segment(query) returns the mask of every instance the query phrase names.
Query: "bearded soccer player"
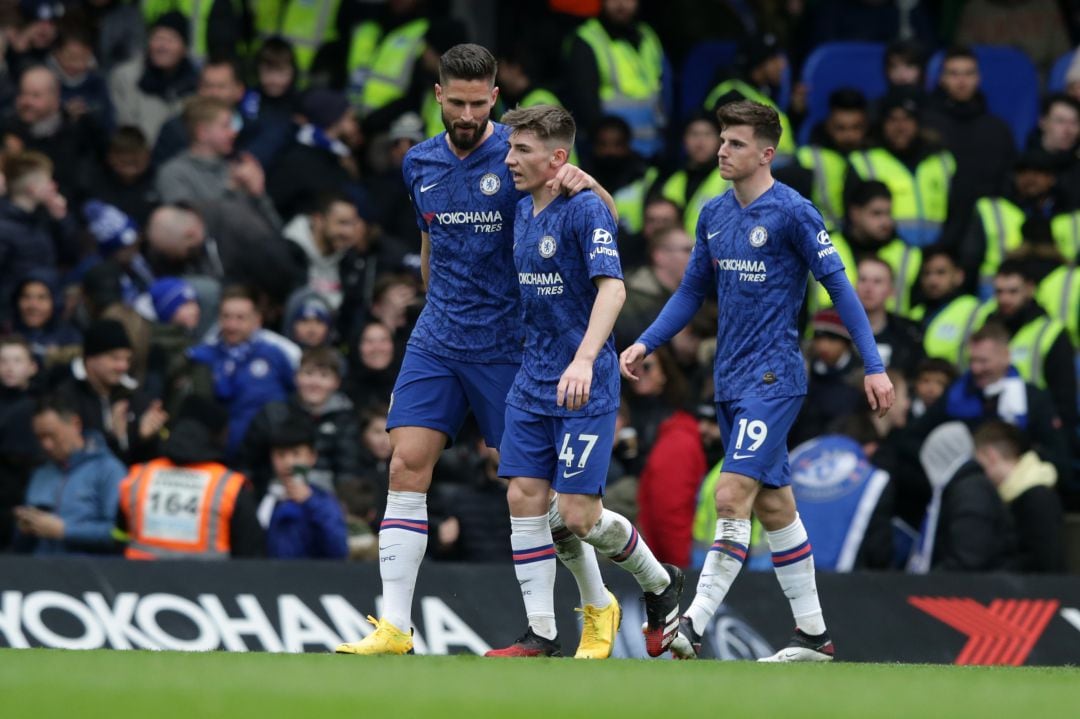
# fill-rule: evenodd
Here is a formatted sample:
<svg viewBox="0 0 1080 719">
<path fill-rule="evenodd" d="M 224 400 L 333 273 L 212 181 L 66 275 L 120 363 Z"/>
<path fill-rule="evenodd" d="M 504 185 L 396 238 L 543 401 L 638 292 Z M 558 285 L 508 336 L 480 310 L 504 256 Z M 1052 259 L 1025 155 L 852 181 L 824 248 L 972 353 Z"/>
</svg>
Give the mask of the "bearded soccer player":
<svg viewBox="0 0 1080 719">
<path fill-rule="evenodd" d="M 488 447 L 498 448 L 502 439 L 506 396 L 520 365 L 524 342 L 517 283 L 513 270 L 513 212 L 522 193 L 517 190 L 503 161 L 508 149 L 508 128 L 488 120 L 498 94 L 495 59 L 485 48 L 470 43 L 452 47 L 441 57 L 439 83 L 434 87 L 447 131 L 410 149 L 403 164 L 404 180 L 413 203 L 422 240 L 422 271 L 428 299 L 410 338 L 392 395 L 387 424 L 392 447 L 389 493 L 379 535 L 384 616 L 374 621 L 375 631 L 360 642 L 338 645 L 338 654 L 404 654 L 413 652 L 411 609 L 417 575 L 427 545 L 428 525 L 426 497 L 439 454 L 458 431 L 467 412 L 472 409 Z M 585 611 L 601 615 L 603 620 L 585 625 L 576 657 L 598 658 L 610 656 L 620 609 L 604 586 L 593 549 L 571 534 L 555 544 L 558 556 L 576 577 Z M 587 173 L 567 164 L 546 188 L 552 195 L 594 189 L 613 207 L 610 197 Z"/>
<path fill-rule="evenodd" d="M 683 575 L 677 567 L 660 564 L 628 519 L 603 507 L 602 499 L 614 437 L 620 382 L 612 328 L 625 297 L 615 221 L 596 193 L 585 191 L 572 197 L 552 196 L 546 186 L 565 163 L 574 139 L 575 122 L 566 110 L 547 104 L 509 111 L 502 120 L 512 131 L 506 160 L 516 188 L 530 193 L 518 203 L 514 224 L 514 263 L 518 272 L 525 329 L 525 358 L 508 396 L 499 475 L 508 478 L 514 563 L 530 627 L 512 645 L 486 654 L 501 657 L 561 656 L 554 616 L 555 553 L 553 535 L 572 533 L 633 574 L 643 591 L 647 617 L 646 644 L 650 656 L 662 655 L 676 634 Z M 557 510 L 563 521 L 558 527 L 549 526 L 548 499 L 550 488 L 557 491 Z M 585 610 L 584 625 L 597 620 L 595 613 Z"/>
<path fill-rule="evenodd" d="M 619 358 L 624 376 L 635 381 L 643 359 L 688 324 L 708 292 L 716 292 L 719 311 L 714 381 L 718 420 L 726 453 L 715 495 L 717 514 L 715 541 L 701 571 L 696 597 L 680 621 L 678 636 L 670 647 L 677 658 L 696 658 L 702 635 L 745 561 L 750 540 L 752 511 L 764 526 L 777 578 L 790 603 L 797 629 L 787 646 L 761 662 L 830 661 L 834 655 L 817 594 L 812 549 L 794 503 L 786 445 L 787 437 L 808 389 L 804 362 L 799 348 L 797 322 L 808 270 L 826 288 L 865 363 L 864 389 L 871 408 L 883 415 L 894 402 L 894 390 L 885 373 L 869 323 L 825 229 L 820 213 L 791 188 L 773 179 L 770 166 L 782 131 L 776 111 L 759 103 L 741 101 L 722 106 L 718 112 L 722 128 L 718 158 L 722 177 L 734 183 L 731 190 L 705 204 L 697 226 L 697 241 L 683 280 L 656 320 Z"/>
</svg>

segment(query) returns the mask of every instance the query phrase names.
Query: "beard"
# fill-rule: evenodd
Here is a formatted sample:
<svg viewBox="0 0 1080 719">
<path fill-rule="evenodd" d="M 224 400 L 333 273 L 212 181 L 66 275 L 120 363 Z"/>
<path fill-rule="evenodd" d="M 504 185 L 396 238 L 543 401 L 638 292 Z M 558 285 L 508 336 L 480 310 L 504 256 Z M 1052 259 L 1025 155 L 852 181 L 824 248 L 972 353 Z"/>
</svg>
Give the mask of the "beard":
<svg viewBox="0 0 1080 719">
<path fill-rule="evenodd" d="M 467 126 L 452 122 L 443 112 L 442 119 L 451 143 L 459 150 L 466 151 L 474 149 L 484 135 L 489 122 L 489 117 L 480 122 Z"/>
</svg>

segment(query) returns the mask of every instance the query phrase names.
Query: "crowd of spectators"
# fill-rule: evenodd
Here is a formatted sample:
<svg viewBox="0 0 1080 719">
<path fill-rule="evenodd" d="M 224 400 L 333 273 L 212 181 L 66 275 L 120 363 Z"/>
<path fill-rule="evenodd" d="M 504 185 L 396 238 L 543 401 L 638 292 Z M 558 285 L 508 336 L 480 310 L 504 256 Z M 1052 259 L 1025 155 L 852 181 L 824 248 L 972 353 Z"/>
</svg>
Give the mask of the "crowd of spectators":
<svg viewBox="0 0 1080 719">
<path fill-rule="evenodd" d="M 226 1 L 6 0 L 0 11 L 0 550 L 25 552 L 123 554 L 135 558 L 205 555 L 372 559 L 388 481 L 387 407 L 404 345 L 424 303 L 419 233 L 400 173 L 406 151 L 443 129 L 433 93 L 439 54 L 460 41 L 489 40 L 500 60 L 498 114 L 520 103 L 559 102 L 572 109 L 580 130 L 574 158 L 616 198 L 628 299 L 615 328 L 619 350 L 633 342 L 677 288 L 692 251 L 700 207 L 729 187 L 717 170 L 717 105 L 742 97 L 772 104 L 783 114 L 776 176 L 816 202 L 865 309 L 901 401 L 885 419 L 869 415 L 854 346 L 823 288 L 809 280 L 803 319 L 809 391 L 789 446 L 846 436 L 822 472 L 840 472 L 839 452 L 866 470 L 853 483 L 873 488 L 874 512 L 852 568 L 1063 571 L 1063 515 L 1080 509 L 1080 444 L 1077 381 L 1080 331 L 1080 56 L 1066 75 L 1064 91 L 1044 94 L 1036 128 L 1020 145 L 980 91 L 979 43 L 1018 46 L 1043 73 L 1080 39 L 1080 4 L 1066 0 L 839 0 L 711 3 L 614 0 L 490 3 L 495 38 L 477 37 L 475 19 L 452 12 L 464 3 L 417 0 Z M 640 382 L 626 383 L 605 502 L 636 521 L 661 560 L 689 567 L 711 540 L 711 487 L 723 454 L 711 399 L 716 313 L 708 303 L 690 326 L 645 361 Z M 438 464 L 432 494 L 430 555 L 459 561 L 505 561 L 510 551 L 504 482 L 475 428 L 468 424 Z M 830 95 L 827 117 L 811 126 L 801 69 L 813 49 L 846 39 L 885 43 L 881 97 L 843 86 Z M 689 113 L 678 111 L 682 62 L 696 42 L 730 40 L 739 48 Z M 938 84 L 927 88 L 927 63 L 941 49 Z M 805 504 L 803 511 L 830 511 L 824 502 Z"/>
</svg>

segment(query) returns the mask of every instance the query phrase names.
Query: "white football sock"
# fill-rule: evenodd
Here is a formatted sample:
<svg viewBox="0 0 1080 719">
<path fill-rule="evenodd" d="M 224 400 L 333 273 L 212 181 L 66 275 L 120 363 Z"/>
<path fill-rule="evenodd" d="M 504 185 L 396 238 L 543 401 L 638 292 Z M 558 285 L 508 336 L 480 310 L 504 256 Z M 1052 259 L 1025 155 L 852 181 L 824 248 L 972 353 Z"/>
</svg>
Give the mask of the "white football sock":
<svg viewBox="0 0 1080 719">
<path fill-rule="evenodd" d="M 385 516 L 381 523 L 378 540 L 383 597 L 383 617 L 399 629 L 408 632 L 411 627 L 411 607 L 418 571 L 426 550 L 428 535 L 428 523 L 426 501 L 426 494 L 391 490 L 388 494 Z"/>
<path fill-rule="evenodd" d="M 599 520 L 583 539 L 609 558 L 617 565 L 633 574 L 643 591 L 659 594 L 670 584 L 670 577 L 667 571 L 656 558 L 630 522 L 625 517 L 608 509 L 604 509 Z"/>
<path fill-rule="evenodd" d="M 795 521 L 786 528 L 766 533 L 775 573 L 782 589 L 789 600 L 796 626 L 807 634 L 817 636 L 826 631 L 816 586 L 815 573 L 812 551 L 804 526 L 797 514 Z"/>
<path fill-rule="evenodd" d="M 536 517 L 511 517 L 511 539 L 515 573 L 518 579 L 530 627 L 538 636 L 553 640 L 557 633 L 554 609 L 555 553 L 547 514 Z"/>
<path fill-rule="evenodd" d="M 591 605 L 601 609 L 609 606 L 611 600 L 603 581 L 594 548 L 568 530 L 557 508 L 557 494 L 552 500 L 549 508 L 548 519 L 557 556 L 562 563 L 573 575 L 579 590 L 581 606 Z"/>
<path fill-rule="evenodd" d="M 746 519 L 719 518 L 716 524 L 715 540 L 703 564 L 695 596 L 690 606 L 684 615 L 690 618 L 695 631 L 702 634 L 725 597 L 746 560 L 751 533 L 751 521 Z"/>
</svg>

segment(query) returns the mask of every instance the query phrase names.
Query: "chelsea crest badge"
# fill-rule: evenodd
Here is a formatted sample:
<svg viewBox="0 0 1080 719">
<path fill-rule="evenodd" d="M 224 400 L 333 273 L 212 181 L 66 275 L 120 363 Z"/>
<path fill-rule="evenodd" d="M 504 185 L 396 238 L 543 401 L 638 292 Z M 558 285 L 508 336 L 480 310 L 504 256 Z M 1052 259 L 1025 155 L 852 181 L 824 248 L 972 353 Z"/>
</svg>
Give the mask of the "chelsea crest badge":
<svg viewBox="0 0 1080 719">
<path fill-rule="evenodd" d="M 501 186 L 500 178 L 494 173 L 486 173 L 480 180 L 479 187 L 482 193 L 489 196 L 493 195 L 498 192 Z"/>
<path fill-rule="evenodd" d="M 765 227 L 759 225 L 754 227 L 751 231 L 749 237 L 749 241 L 752 247 L 758 248 L 763 246 L 766 242 L 768 237 L 768 233 Z"/>
<path fill-rule="evenodd" d="M 541 238 L 538 246 L 539 254 L 546 259 L 550 258 L 556 253 L 556 242 L 554 236 L 546 235 Z"/>
</svg>

